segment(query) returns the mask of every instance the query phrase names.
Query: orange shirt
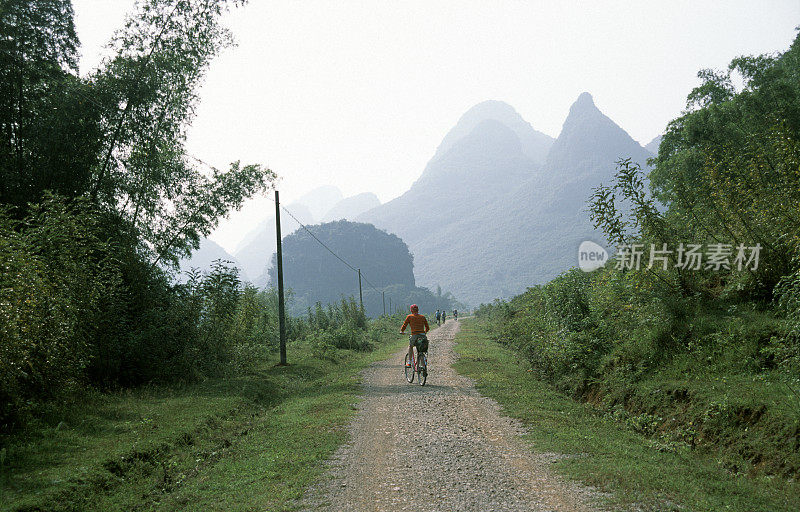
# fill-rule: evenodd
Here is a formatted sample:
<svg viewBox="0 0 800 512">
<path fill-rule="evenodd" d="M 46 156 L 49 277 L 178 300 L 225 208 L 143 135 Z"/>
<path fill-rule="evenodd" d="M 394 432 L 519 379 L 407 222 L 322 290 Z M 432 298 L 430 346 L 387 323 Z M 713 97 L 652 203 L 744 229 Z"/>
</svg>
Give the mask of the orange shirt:
<svg viewBox="0 0 800 512">
<path fill-rule="evenodd" d="M 428 322 L 425 316 L 420 314 L 414 314 L 412 313 L 407 316 L 401 328 L 401 332 L 405 331 L 406 326 L 411 326 L 411 334 L 420 334 L 427 333 L 429 330 Z"/>
</svg>

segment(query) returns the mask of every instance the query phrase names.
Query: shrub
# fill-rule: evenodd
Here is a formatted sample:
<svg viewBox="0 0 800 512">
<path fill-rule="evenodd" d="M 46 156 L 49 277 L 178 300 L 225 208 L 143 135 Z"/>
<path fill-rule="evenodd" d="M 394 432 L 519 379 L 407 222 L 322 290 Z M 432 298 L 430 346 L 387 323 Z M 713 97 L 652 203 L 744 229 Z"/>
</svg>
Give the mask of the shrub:
<svg viewBox="0 0 800 512">
<path fill-rule="evenodd" d="M 91 343 L 104 323 L 103 316 L 117 299 L 121 281 L 112 246 L 101 238 L 100 215 L 80 201 L 70 203 L 56 196 L 47 196 L 40 205 L 31 205 L 29 215 L 20 223 L 14 222 L 7 211 L 0 212 L 0 312 L 0 422 L 7 425 L 16 421 L 37 401 L 52 398 L 73 388 L 85 380 L 85 370 L 92 356 Z"/>
<path fill-rule="evenodd" d="M 778 360 L 778 364 L 788 370 L 796 377 L 800 377 L 800 270 L 784 277 L 776 288 L 776 292 L 779 307 L 787 319 L 788 327 L 786 335 L 774 337 L 768 352 Z"/>
</svg>

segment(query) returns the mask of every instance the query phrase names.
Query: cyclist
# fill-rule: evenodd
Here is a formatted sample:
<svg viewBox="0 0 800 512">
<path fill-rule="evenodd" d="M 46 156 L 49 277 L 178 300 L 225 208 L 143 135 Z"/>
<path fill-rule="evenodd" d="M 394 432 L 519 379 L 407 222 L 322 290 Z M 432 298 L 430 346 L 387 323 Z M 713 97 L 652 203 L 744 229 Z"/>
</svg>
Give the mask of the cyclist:
<svg viewBox="0 0 800 512">
<path fill-rule="evenodd" d="M 439 309 L 437 309 L 435 315 L 436 321 L 438 326 L 440 324 L 441 314 Z"/>
<path fill-rule="evenodd" d="M 413 358 L 413 347 L 426 338 L 425 334 L 429 331 L 429 326 L 426 317 L 423 315 L 419 314 L 418 305 L 414 304 L 410 306 L 411 313 L 406 318 L 400 330 L 401 334 L 405 334 L 404 332 L 407 326 L 409 326 L 411 330 L 411 334 L 409 338 L 409 357 L 406 367 L 411 367 L 411 361 Z"/>
<path fill-rule="evenodd" d="M 455 321 L 458 321 L 458 312 L 455 308 L 453 311 L 453 316 Z"/>
</svg>

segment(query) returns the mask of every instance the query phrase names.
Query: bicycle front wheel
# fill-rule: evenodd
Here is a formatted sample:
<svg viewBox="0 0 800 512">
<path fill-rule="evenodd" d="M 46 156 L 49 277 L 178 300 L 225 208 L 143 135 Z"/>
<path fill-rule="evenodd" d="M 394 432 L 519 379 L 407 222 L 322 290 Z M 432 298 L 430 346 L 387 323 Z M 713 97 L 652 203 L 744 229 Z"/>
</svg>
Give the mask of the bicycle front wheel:
<svg viewBox="0 0 800 512">
<path fill-rule="evenodd" d="M 406 353 L 404 366 L 405 372 L 405 377 L 408 383 L 412 383 L 414 379 L 414 375 L 415 371 L 413 365 L 410 365 L 409 355 Z"/>
<path fill-rule="evenodd" d="M 427 378 L 427 357 L 425 353 L 419 354 L 418 367 L 418 371 L 419 373 L 418 378 L 418 382 L 420 386 L 424 386 L 426 382 Z"/>
</svg>

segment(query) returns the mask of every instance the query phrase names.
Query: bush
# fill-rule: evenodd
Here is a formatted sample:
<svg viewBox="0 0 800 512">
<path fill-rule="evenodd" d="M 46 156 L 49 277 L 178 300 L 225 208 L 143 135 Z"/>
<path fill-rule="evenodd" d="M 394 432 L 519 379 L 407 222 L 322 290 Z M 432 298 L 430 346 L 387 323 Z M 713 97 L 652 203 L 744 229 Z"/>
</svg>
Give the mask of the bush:
<svg viewBox="0 0 800 512">
<path fill-rule="evenodd" d="M 81 202 L 68 203 L 59 197 L 47 196 L 42 204 L 31 206 L 29 215 L 20 223 L 14 222 L 7 211 L 0 211 L 0 297 L 0 414 L 0 423 L 8 425 L 17 421 L 38 401 L 53 398 L 74 388 L 85 380 L 85 370 L 92 356 L 91 343 L 104 323 L 103 316 L 118 297 L 121 281 L 111 245 L 102 240 L 98 214 Z"/>
<path fill-rule="evenodd" d="M 768 351 L 769 355 L 774 356 L 780 366 L 787 370 L 796 377 L 800 377 L 800 269 L 792 274 L 784 277 L 776 288 L 775 292 L 778 299 L 778 305 L 781 311 L 785 315 L 788 325 L 788 329 L 784 335 L 774 337 Z"/>
</svg>

